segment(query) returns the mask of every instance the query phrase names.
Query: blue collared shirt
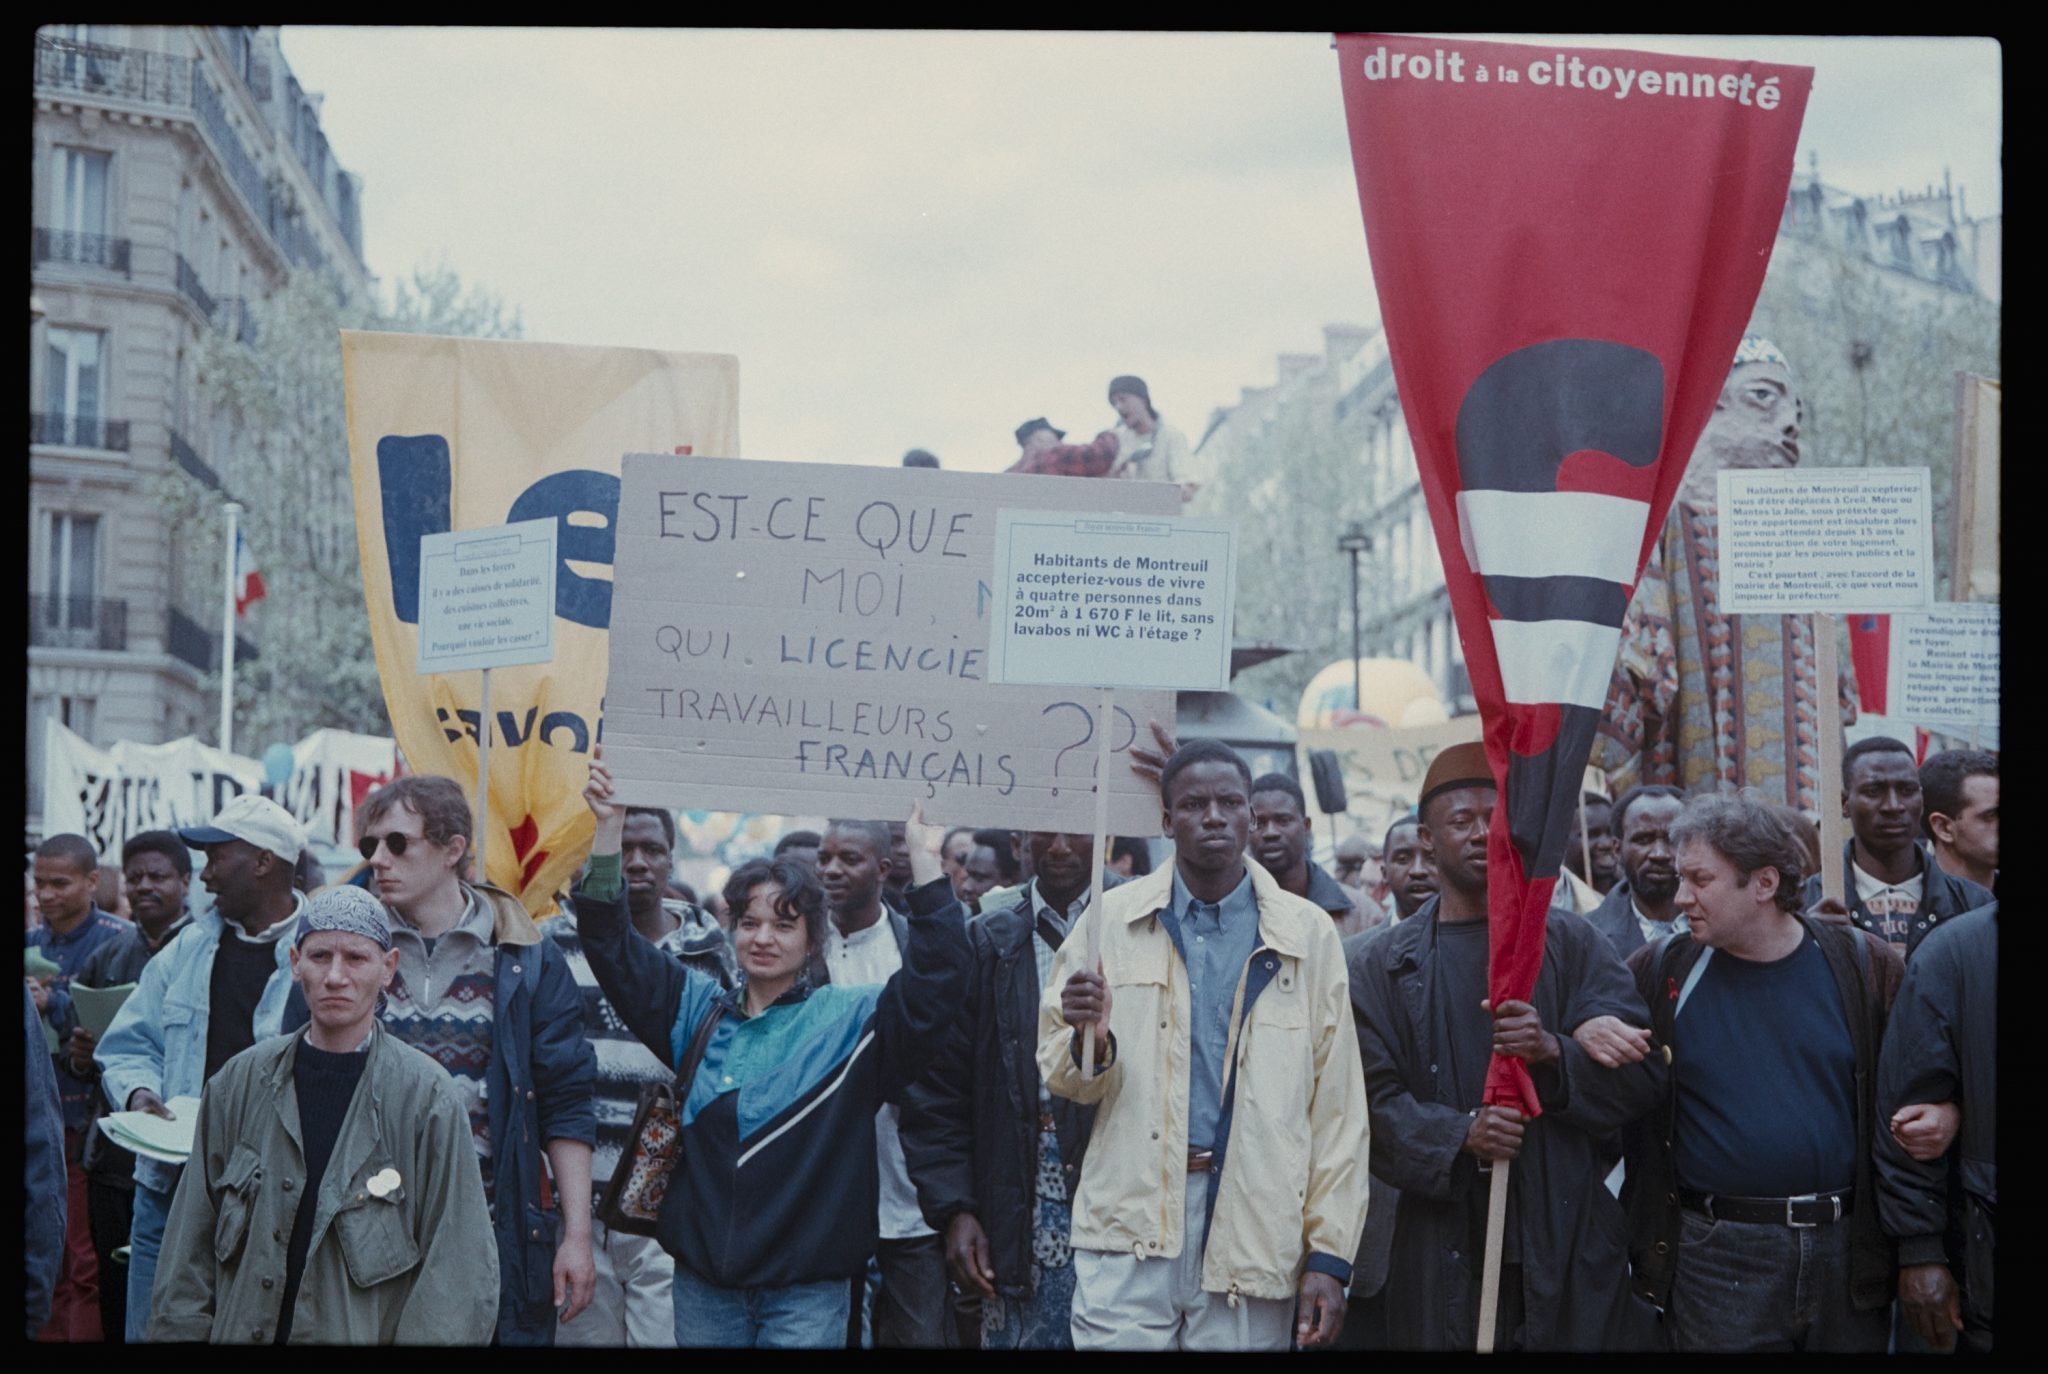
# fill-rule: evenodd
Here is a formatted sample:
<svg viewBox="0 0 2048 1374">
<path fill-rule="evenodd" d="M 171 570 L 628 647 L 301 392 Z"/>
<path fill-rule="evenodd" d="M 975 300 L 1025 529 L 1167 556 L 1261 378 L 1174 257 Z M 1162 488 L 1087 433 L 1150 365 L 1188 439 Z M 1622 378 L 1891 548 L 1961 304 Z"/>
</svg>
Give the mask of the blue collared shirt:
<svg viewBox="0 0 2048 1374">
<path fill-rule="evenodd" d="M 1176 869 L 1173 877 L 1171 902 L 1163 916 L 1187 967 L 1192 1005 L 1188 1135 L 1190 1150 L 1213 1149 L 1221 1111 L 1224 1069 L 1227 1061 L 1231 1010 L 1245 967 L 1259 943 L 1258 907 L 1248 872 L 1220 904 L 1194 900 Z"/>
</svg>

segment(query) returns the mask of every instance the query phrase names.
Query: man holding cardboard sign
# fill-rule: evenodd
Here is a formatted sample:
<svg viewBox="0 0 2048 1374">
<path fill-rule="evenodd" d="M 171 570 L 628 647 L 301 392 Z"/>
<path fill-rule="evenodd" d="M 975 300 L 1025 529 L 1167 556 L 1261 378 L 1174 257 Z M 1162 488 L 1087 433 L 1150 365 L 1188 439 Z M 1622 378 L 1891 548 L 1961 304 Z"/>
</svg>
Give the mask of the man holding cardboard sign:
<svg viewBox="0 0 2048 1374">
<path fill-rule="evenodd" d="M 1271 1349 L 1328 1344 L 1343 1324 L 1343 1290 L 1365 1223 L 1366 1111 L 1340 943 L 1329 916 L 1244 860 L 1250 825 L 1250 771 L 1227 745 L 1200 739 L 1177 750 L 1161 771 L 1162 825 L 1176 841 L 1176 863 L 1114 890 L 1084 911 L 1058 955 L 1040 1003 L 1038 1065 L 1052 1094 L 1098 1106 L 1086 1171 L 1074 1195 L 1075 1304 L 1071 1325 L 1076 1349 Z M 1083 1030 L 1099 1031 L 1101 1060 L 1092 1076 L 1083 1073 Z M 1084 953 L 1099 941 L 1100 961 L 1089 970 Z"/>
</svg>

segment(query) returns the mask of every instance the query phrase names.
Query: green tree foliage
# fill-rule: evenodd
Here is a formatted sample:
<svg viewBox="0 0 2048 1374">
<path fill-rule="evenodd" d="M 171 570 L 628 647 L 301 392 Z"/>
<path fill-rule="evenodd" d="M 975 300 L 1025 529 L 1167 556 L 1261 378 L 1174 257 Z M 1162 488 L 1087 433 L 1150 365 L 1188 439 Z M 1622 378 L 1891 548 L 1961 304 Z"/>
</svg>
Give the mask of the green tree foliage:
<svg viewBox="0 0 2048 1374">
<path fill-rule="evenodd" d="M 365 329 L 502 338 L 520 337 L 520 317 L 492 292 L 463 284 L 450 266 L 438 262 L 397 283 L 389 309 L 342 297 L 331 278 L 316 271 L 296 271 L 268 301 L 250 302 L 254 342 L 239 340 L 230 325 L 209 332 L 193 355 L 198 396 L 213 413 L 229 417 L 231 451 L 209 457 L 229 495 L 244 506 L 241 531 L 264 577 L 267 595 L 250 613 L 260 656 L 236 663 L 235 692 L 238 749 L 245 753 L 325 727 L 388 735 L 390 730 L 367 623 L 358 548 L 338 330 Z M 219 570 L 225 531 L 221 496 L 175 470 L 165 479 L 163 497 L 187 546 L 206 551 L 200 562 Z M 204 688 L 218 692 L 217 669 Z M 201 623 L 216 623 L 217 609 Z"/>
<path fill-rule="evenodd" d="M 1999 378 L 2000 309 L 1977 293 L 1942 289 L 1875 265 L 1864 255 L 1821 244 L 1781 238 L 1750 327 L 1776 342 L 1792 364 L 1805 406 L 1801 465 L 1830 467 L 1887 466 L 1931 468 L 1936 579 L 1946 595 L 1951 527 L 1955 375 L 1958 371 Z"/>
</svg>

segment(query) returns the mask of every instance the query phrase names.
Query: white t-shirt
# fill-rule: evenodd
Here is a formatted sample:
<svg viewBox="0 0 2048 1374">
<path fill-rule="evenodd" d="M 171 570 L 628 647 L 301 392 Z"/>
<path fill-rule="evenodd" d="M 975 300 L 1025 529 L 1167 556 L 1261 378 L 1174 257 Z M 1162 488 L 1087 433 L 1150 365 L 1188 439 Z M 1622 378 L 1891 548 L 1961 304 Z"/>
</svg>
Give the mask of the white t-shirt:
<svg viewBox="0 0 2048 1374">
<path fill-rule="evenodd" d="M 876 1115 L 876 1136 L 879 1171 L 879 1227 L 881 1238 L 895 1240 L 936 1234 L 924 1222 L 907 1169 L 898 1133 L 898 1107 L 885 1104 Z M 831 982 L 848 987 L 884 984 L 901 968 L 901 955 L 885 908 L 877 922 L 850 936 L 842 935 L 836 925 L 828 924 L 825 957 Z"/>
</svg>

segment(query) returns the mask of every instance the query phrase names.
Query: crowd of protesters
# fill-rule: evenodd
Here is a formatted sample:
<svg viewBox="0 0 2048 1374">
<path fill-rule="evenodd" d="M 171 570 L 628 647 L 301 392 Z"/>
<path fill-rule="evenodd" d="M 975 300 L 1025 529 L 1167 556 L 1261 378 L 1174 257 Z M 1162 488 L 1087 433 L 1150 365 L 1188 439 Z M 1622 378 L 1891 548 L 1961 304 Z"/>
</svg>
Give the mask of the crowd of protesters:
<svg viewBox="0 0 2048 1374">
<path fill-rule="evenodd" d="M 966 1348 L 1463 1349 L 1474 1339 L 1490 1170 L 1512 1160 L 1496 1338 L 1502 1349 L 1989 1349 L 1995 1166 L 1996 933 L 1996 854 L 1997 756 L 1865 739 L 1843 759 L 1843 902 L 1824 901 L 1813 843 L 1777 808 L 1746 796 L 1643 785 L 1588 811 L 1590 911 L 1559 893 L 1531 1000 L 1488 1005 L 1486 867 L 1495 785 L 1477 744 L 1437 753 L 1414 812 L 1332 860 L 1354 887 L 1316 863 L 1299 784 L 1250 770 L 1220 743 L 1133 753 L 1159 784 L 1170 861 L 1118 840 L 1120 875 L 1085 836 L 837 819 L 737 868 L 719 893 L 726 920 L 672 895 L 673 815 L 617 805 L 600 750 L 585 796 L 598 825 L 587 868 L 560 912 L 542 921 L 470 872 L 471 812 L 459 785 L 411 776 L 372 793 L 357 811 L 364 865 L 333 886 L 303 869 L 304 831 L 272 800 L 238 796 L 204 827 L 135 835 L 120 852 L 128 919 L 99 906 L 101 858 L 80 835 L 51 836 L 34 853 L 26 1099 L 29 1335 L 55 1340 Z M 688 1064 L 675 1118 L 682 1148 L 651 1226 L 606 1227 L 597 1204 L 631 1157 L 637 1107 Z M 182 1166 L 122 1149 L 94 1124 L 112 1110 L 168 1114 L 174 1098 L 199 1099 L 192 1154 Z M 1491 1054 L 1527 1062 L 1543 1114 L 1480 1104 Z M 79 1020 L 72 988 L 134 987 L 98 1041 Z M 191 912 L 192 851 L 213 909 Z"/>
</svg>

